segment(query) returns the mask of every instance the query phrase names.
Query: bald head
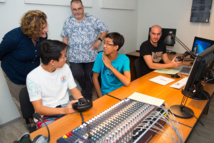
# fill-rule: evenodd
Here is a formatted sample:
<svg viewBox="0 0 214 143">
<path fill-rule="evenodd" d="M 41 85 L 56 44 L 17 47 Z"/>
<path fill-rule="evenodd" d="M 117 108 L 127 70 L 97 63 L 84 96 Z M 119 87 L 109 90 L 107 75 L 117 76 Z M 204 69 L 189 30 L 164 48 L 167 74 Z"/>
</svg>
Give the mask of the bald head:
<svg viewBox="0 0 214 143">
<path fill-rule="evenodd" d="M 162 29 L 159 25 L 155 25 L 151 27 L 151 31 L 153 30 L 157 30 L 156 29 L 161 31 L 162 33 Z"/>
<path fill-rule="evenodd" d="M 162 29 L 159 25 L 155 25 L 151 27 L 150 34 L 150 40 L 151 44 L 154 44 L 152 45 L 157 46 L 158 41 L 159 41 L 162 34 Z"/>
</svg>

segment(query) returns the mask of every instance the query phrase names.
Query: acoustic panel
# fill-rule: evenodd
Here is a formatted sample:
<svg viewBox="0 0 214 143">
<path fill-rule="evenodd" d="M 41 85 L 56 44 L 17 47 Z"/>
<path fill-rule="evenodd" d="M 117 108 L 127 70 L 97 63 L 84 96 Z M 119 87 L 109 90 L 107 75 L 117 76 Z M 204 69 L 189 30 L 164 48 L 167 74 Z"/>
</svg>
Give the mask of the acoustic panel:
<svg viewBox="0 0 214 143">
<path fill-rule="evenodd" d="M 136 6 L 136 0 L 102 0 L 101 3 L 101 8 L 117 9 L 121 9 L 134 10 Z"/>
<path fill-rule="evenodd" d="M 25 3 L 32 4 L 36 4 L 51 5 L 57 5 L 66 6 L 70 6 L 70 4 L 71 0 L 25 0 Z M 82 0 L 84 6 L 87 7 L 92 7 L 92 0 Z"/>
</svg>

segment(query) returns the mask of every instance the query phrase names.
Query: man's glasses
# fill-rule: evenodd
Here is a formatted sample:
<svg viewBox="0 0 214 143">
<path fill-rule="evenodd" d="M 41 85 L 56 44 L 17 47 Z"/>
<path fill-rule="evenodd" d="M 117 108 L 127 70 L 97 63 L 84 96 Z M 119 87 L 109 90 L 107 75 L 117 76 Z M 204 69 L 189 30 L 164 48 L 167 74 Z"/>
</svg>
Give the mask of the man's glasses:
<svg viewBox="0 0 214 143">
<path fill-rule="evenodd" d="M 116 46 L 114 44 L 104 43 L 104 45 L 111 46 Z"/>
<path fill-rule="evenodd" d="M 82 8 L 77 8 L 79 9 L 72 9 L 73 12 L 74 10 L 74 12 L 82 10 Z"/>
</svg>

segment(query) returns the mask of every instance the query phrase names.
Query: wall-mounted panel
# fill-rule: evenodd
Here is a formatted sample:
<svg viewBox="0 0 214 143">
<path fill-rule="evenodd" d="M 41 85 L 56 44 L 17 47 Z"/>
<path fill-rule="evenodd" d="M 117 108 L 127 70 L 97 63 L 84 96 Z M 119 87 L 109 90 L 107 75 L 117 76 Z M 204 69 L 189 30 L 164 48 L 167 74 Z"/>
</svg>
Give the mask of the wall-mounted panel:
<svg viewBox="0 0 214 143">
<path fill-rule="evenodd" d="M 136 0 L 102 0 L 101 3 L 101 8 L 117 9 L 121 9 L 134 10 L 136 7 Z"/>
<path fill-rule="evenodd" d="M 193 0 L 192 5 L 191 13 L 190 22 L 203 22 L 208 23 L 210 18 L 211 8 L 212 4 L 212 0 Z"/>
<path fill-rule="evenodd" d="M 39 4 L 52 5 L 56 5 L 69 6 L 71 1 L 72 0 L 25 0 L 25 3 L 32 4 Z M 82 0 L 84 6 L 87 7 L 92 7 L 92 0 Z"/>
</svg>

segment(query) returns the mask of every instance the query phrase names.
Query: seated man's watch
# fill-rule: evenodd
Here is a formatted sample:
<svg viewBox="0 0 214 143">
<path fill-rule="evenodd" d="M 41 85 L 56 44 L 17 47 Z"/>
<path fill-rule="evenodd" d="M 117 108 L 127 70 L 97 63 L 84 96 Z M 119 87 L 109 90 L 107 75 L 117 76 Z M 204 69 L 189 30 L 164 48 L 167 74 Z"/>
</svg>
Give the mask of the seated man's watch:
<svg viewBox="0 0 214 143">
<path fill-rule="evenodd" d="M 102 43 L 102 40 L 99 36 L 98 41 L 99 39 Z"/>
</svg>

